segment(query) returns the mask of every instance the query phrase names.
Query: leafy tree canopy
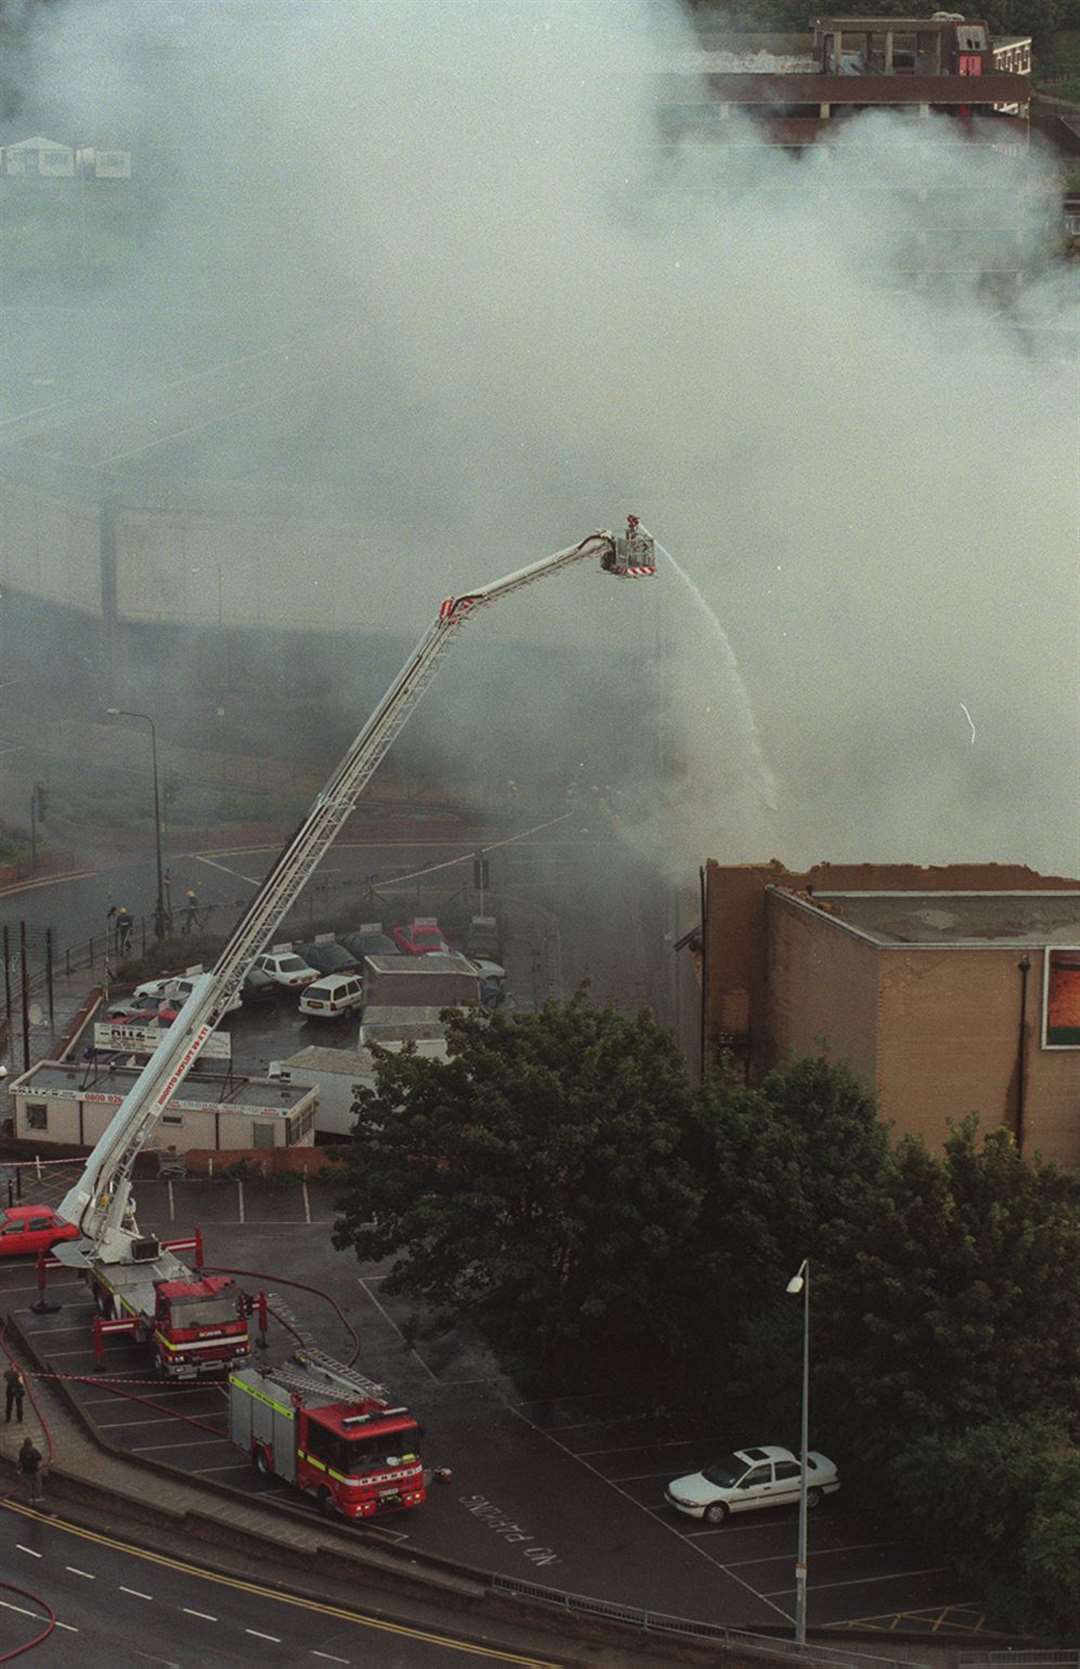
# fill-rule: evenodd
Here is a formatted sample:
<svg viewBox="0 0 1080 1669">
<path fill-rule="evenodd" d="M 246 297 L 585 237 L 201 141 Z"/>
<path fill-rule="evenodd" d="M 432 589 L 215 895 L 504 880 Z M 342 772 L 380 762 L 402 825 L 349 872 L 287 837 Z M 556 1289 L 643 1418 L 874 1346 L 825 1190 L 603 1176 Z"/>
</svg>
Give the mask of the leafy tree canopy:
<svg viewBox="0 0 1080 1669">
<path fill-rule="evenodd" d="M 698 1209 L 701 1188 L 685 1148 L 692 1092 L 674 1042 L 646 1014 L 630 1021 L 610 1009 L 591 1008 L 583 990 L 568 1004 L 548 1004 L 541 1013 L 485 1019 L 469 1013 L 450 1018 L 448 1063 L 378 1052 L 377 1088 L 357 1096 L 357 1121 L 334 1238 L 337 1247 L 352 1245 L 362 1260 L 392 1257 L 391 1288 L 471 1315 L 495 1341 L 549 1366 L 639 1359 L 642 1335 L 663 1350 L 667 1287 Z"/>
<path fill-rule="evenodd" d="M 986 1422 L 1035 1414 L 1069 1422 L 1080 1407 L 1080 1192 L 1075 1181 L 1049 1164 L 1021 1157 L 1009 1132 L 998 1127 L 981 1138 L 974 1117 L 954 1128 L 940 1159 L 910 1138 L 899 1143 L 876 1203 L 876 1219 L 837 1223 L 832 1257 L 818 1286 L 818 1340 L 827 1394 L 844 1407 L 849 1427 L 872 1449 L 926 1431 L 949 1433 Z"/>
</svg>

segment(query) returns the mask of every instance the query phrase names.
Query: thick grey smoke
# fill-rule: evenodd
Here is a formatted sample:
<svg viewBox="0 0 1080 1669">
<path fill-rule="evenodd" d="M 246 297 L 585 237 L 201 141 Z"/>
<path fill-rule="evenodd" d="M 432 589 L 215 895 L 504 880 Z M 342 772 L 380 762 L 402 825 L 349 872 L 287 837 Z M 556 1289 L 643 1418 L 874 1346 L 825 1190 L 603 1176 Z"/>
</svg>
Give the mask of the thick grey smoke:
<svg viewBox="0 0 1080 1669">
<path fill-rule="evenodd" d="M 642 772 L 660 750 L 677 774 L 646 834 L 679 873 L 703 859 L 999 859 L 1076 869 L 1076 371 L 1027 353 L 1015 319 L 1060 319 L 1072 299 L 1051 263 L 1005 319 L 960 271 L 949 295 L 901 293 L 895 280 L 921 211 L 887 184 L 903 179 L 911 130 L 890 116 L 859 119 L 835 154 L 797 162 L 741 134 L 738 193 L 705 147 L 660 148 L 654 113 L 657 57 L 680 43 L 680 21 L 636 0 L 538 6 L 293 3 L 178 6 L 111 0 L 46 19 L 33 42 L 34 99 L 61 124 L 141 147 L 154 172 L 138 268 L 81 350 L 95 380 L 152 378 L 247 351 L 288 354 L 287 397 L 265 402 L 244 425 L 198 427 L 179 452 L 142 454 L 120 473 L 121 485 L 160 487 L 169 474 L 320 502 L 365 531 L 345 624 L 414 631 L 438 595 L 493 576 L 634 510 L 687 569 L 726 629 L 778 789 L 776 810 L 762 793 L 735 672 L 689 592 L 668 572 L 634 592 L 584 574 L 522 596 L 481 628 L 492 645 L 548 640 L 625 679 L 623 757 L 637 745 Z M 927 124 L 919 184 L 950 189 L 967 214 L 991 154 L 955 146 L 945 124 Z M 565 694 L 538 678 L 506 696 L 562 734 L 576 722 Z M 439 725 L 471 735 L 482 721 L 460 669 L 441 687 Z M 1005 225 L 1037 171 L 1027 158 L 997 157 Z M 664 663 L 631 680 L 659 643 Z"/>
</svg>

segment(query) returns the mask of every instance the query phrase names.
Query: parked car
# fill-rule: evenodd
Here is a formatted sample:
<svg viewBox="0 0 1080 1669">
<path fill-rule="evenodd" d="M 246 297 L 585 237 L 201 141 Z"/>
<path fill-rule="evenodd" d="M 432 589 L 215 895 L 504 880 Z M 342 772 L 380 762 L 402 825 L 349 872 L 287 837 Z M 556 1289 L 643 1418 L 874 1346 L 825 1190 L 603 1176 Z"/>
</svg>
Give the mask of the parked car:
<svg viewBox="0 0 1080 1669">
<path fill-rule="evenodd" d="M 51 1207 L 40 1205 L 16 1205 L 0 1212 L 0 1256 L 13 1256 L 47 1251 L 59 1242 L 81 1238 L 81 1231 L 73 1224 L 63 1221 Z"/>
<path fill-rule="evenodd" d="M 348 974 L 335 974 L 319 979 L 306 987 L 301 994 L 299 1005 L 300 1012 L 306 1016 L 325 1018 L 336 1018 L 345 1013 L 361 1009 L 364 1000 L 363 981 L 359 972 L 355 970 Z"/>
<path fill-rule="evenodd" d="M 165 999 L 161 997 L 147 997 L 137 998 L 133 996 L 126 999 L 117 1001 L 109 1005 L 101 1016 L 103 1022 L 111 1022 L 129 1025 L 151 1025 L 155 1023 L 160 1008 Z"/>
<path fill-rule="evenodd" d="M 309 965 L 323 975 L 342 974 L 357 970 L 361 961 L 348 949 L 333 939 L 318 939 L 314 942 L 297 944 L 294 949 Z"/>
<path fill-rule="evenodd" d="M 175 976 L 166 975 L 143 983 L 135 987 L 133 995 L 134 999 L 151 999 L 164 997 Z"/>
<path fill-rule="evenodd" d="M 273 999 L 277 993 L 278 987 L 275 981 L 261 969 L 251 966 L 242 983 L 240 994 L 244 1004 L 259 1004 Z"/>
<path fill-rule="evenodd" d="M 730 1513 L 799 1503 L 802 1470 L 799 1460 L 789 1449 L 773 1446 L 761 1446 L 723 1455 L 697 1472 L 672 1481 L 665 1491 L 667 1502 L 681 1512 L 714 1525 L 723 1523 Z M 807 1453 L 807 1507 L 818 1507 L 826 1495 L 839 1490 L 840 1482 L 836 1465 L 818 1452 Z"/>
<path fill-rule="evenodd" d="M 361 962 L 369 955 L 396 954 L 397 948 L 394 942 L 383 930 L 381 924 L 370 924 L 363 924 L 359 930 L 340 936 L 340 943 Z"/>
<path fill-rule="evenodd" d="M 400 953 L 414 956 L 434 953 L 445 954 L 450 948 L 435 918 L 417 918 L 410 924 L 401 924 L 394 927 L 392 931 L 396 948 Z"/>
<path fill-rule="evenodd" d="M 188 970 L 185 975 L 167 981 L 164 994 L 172 1007 L 179 1009 L 191 994 L 196 980 L 204 970 Z M 226 1006 L 225 1013 L 233 1012 L 242 1006 L 242 996 L 237 992 Z M 174 1013 L 170 1018 L 176 1018 Z"/>
<path fill-rule="evenodd" d="M 311 967 L 290 946 L 277 946 L 270 952 L 264 953 L 255 959 L 253 966 L 270 978 L 279 989 L 294 990 L 301 989 L 319 978 L 318 970 Z"/>
</svg>

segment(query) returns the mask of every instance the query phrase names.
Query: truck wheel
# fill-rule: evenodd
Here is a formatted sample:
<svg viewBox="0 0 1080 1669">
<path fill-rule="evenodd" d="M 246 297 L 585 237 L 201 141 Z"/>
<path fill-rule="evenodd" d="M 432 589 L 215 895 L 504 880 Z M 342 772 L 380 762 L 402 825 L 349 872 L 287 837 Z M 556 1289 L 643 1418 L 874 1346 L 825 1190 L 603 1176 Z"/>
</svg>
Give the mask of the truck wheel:
<svg viewBox="0 0 1080 1669">
<path fill-rule="evenodd" d="M 255 1448 L 253 1459 L 256 1470 L 263 1476 L 272 1476 L 271 1469 L 265 1450 L 261 1446 Z"/>
<path fill-rule="evenodd" d="M 331 1494 L 325 1487 L 321 1487 L 317 1493 L 317 1504 L 319 1512 L 325 1517 L 329 1517 L 332 1513 L 333 1505 Z"/>
</svg>

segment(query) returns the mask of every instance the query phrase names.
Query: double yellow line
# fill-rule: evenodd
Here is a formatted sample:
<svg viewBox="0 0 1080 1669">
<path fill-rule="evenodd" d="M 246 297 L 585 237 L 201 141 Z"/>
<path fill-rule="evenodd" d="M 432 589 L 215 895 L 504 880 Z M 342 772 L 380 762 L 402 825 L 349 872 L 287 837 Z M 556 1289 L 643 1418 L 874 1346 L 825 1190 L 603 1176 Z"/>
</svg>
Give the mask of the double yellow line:
<svg viewBox="0 0 1080 1669">
<path fill-rule="evenodd" d="M 213 1572 L 199 1566 L 126 1543 L 10 1500 L 3 1501 L 3 1507 L 24 1517 L 155 1565 L 244 1593 L 388 1634 L 448 1648 L 501 1663 L 521 1665 L 529 1669 L 561 1669 L 556 1662 L 447 1636 L 287 1593 L 255 1583 Z"/>
</svg>

